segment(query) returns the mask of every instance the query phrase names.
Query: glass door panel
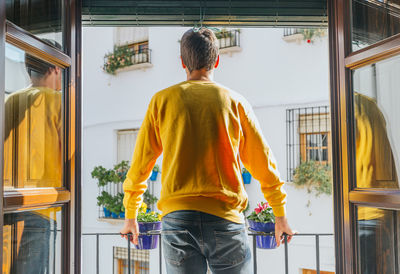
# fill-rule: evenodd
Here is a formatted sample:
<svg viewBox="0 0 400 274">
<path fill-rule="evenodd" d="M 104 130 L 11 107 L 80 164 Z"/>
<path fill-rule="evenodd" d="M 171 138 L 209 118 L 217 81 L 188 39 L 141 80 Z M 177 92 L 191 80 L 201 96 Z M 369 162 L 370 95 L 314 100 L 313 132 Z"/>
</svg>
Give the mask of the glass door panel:
<svg viewBox="0 0 400 274">
<path fill-rule="evenodd" d="M 63 231 L 62 226 L 62 207 L 55 207 L 27 212 L 23 212 L 8 214 L 4 215 L 3 238 L 3 274 L 22 274 L 33 273 L 37 274 L 54 273 L 61 273 L 61 261 L 62 235 Z"/>
<path fill-rule="evenodd" d="M 351 34 L 352 50 L 355 51 L 376 43 L 384 39 L 400 33 L 400 0 L 350 0 L 353 13 L 352 14 L 352 23 Z"/>
<path fill-rule="evenodd" d="M 358 262 L 359 273 L 367 274 L 384 273 L 398 273 L 399 268 L 397 251 L 399 247 L 399 241 L 398 237 L 399 229 L 398 220 L 399 212 L 396 211 L 361 206 L 357 208 L 357 232 L 358 254 Z"/>
<path fill-rule="evenodd" d="M 5 84 L 6 88 L 5 101 L 4 176 L 4 189 L 21 188 L 56 187 L 62 186 L 62 98 L 62 82 L 63 70 L 14 46 L 6 43 L 6 65 Z"/>
<path fill-rule="evenodd" d="M 63 32 L 64 22 L 63 18 L 64 2 L 63 0 L 26 0 L 22 1 L 18 0 L 6 0 L 6 17 L 9 21 L 40 38 L 45 40 L 48 44 L 55 46 L 55 44 L 51 41 L 56 41 L 58 44 L 63 45 Z"/>
<path fill-rule="evenodd" d="M 356 160 L 356 183 L 358 188 L 376 188 L 399 189 L 398 177 L 400 170 L 400 79 L 400 56 L 397 56 L 353 71 L 354 112 L 355 118 Z"/>
</svg>

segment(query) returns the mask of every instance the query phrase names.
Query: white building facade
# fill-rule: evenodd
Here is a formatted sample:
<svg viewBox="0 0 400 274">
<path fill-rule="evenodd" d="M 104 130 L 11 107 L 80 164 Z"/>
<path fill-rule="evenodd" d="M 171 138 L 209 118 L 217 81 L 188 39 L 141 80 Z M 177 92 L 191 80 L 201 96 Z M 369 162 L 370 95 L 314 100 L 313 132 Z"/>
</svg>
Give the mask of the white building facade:
<svg viewBox="0 0 400 274">
<path fill-rule="evenodd" d="M 264 134 L 275 155 L 282 178 L 288 182 L 285 187 L 288 194 L 287 215 L 292 228 L 302 233 L 333 233 L 333 205 L 332 196 L 323 194 L 318 196 L 303 189 L 296 188 L 291 182 L 293 170 L 301 159 L 313 154 L 307 138 L 326 138 L 324 148 L 318 150 L 326 154 L 317 156 L 329 160 L 330 153 L 329 140 L 330 127 L 329 122 L 321 127 L 329 113 L 329 88 L 328 39 L 325 34 L 309 42 L 300 37 L 291 41 L 284 37 L 284 29 L 260 28 L 246 28 L 239 31 L 240 44 L 232 50 L 226 49 L 220 56 L 220 67 L 215 71 L 214 80 L 242 94 L 253 106 Z M 82 167 L 82 233 L 119 232 L 123 222 L 118 220 L 105 220 L 100 218 L 96 198 L 99 192 L 96 182 L 91 176 L 93 168 L 100 165 L 109 168 L 132 155 L 135 137 L 134 131 L 139 129 L 151 97 L 160 90 L 187 79 L 179 58 L 179 40 L 187 28 L 83 28 L 82 54 L 83 70 Z M 315 237 L 298 236 L 289 246 L 289 273 L 312 273 L 305 270 L 316 270 Z M 99 243 L 100 273 L 118 273 L 118 267 L 123 268 L 126 244 L 119 236 L 102 236 Z M 105 54 L 112 51 L 114 46 L 130 44 L 137 53 L 150 51 L 151 55 L 141 55 L 139 64 L 112 75 L 103 71 Z M 284 248 L 273 250 L 257 250 L 258 273 L 284 273 Z M 83 235 L 82 256 L 83 273 L 95 273 L 96 257 L 95 236 Z M 333 235 L 320 238 L 321 270 L 334 272 L 334 256 Z M 142 273 L 159 273 L 159 254 L 157 249 L 145 254 L 135 253 L 136 260 L 143 261 Z M 244 186 L 248 192 L 251 210 L 259 202 L 264 200 L 259 183 L 253 178 L 251 183 Z M 155 195 L 159 197 L 160 185 L 159 178 L 152 186 Z M 157 162 L 162 167 L 162 155 Z M 310 116 L 314 120 L 307 124 Z"/>
</svg>

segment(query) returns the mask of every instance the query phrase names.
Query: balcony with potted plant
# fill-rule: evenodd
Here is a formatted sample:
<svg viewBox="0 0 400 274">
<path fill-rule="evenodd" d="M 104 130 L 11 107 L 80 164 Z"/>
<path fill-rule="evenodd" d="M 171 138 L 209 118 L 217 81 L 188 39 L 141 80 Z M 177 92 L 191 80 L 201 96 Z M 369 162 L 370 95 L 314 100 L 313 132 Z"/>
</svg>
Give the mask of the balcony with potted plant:
<svg viewBox="0 0 400 274">
<path fill-rule="evenodd" d="M 103 71 L 109 74 L 115 75 L 120 72 L 127 71 L 150 68 L 153 66 L 151 62 L 151 50 L 148 48 L 142 48 L 136 49 L 127 45 L 125 46 L 114 46 L 113 52 L 108 53 L 104 56 L 104 60 Z"/>
<path fill-rule="evenodd" d="M 240 31 L 239 29 L 229 30 L 225 29 L 221 29 L 220 31 L 215 32 L 215 34 L 218 40 L 219 46 L 220 51 L 219 49 L 220 54 L 230 54 L 230 55 L 235 52 L 239 52 L 243 49 L 240 46 Z"/>
</svg>

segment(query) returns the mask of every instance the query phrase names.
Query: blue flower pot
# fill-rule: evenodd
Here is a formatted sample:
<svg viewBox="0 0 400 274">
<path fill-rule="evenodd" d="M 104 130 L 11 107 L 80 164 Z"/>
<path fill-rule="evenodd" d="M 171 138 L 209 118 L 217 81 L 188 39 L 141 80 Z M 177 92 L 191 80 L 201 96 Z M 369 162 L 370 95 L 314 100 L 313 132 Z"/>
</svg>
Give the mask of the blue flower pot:
<svg viewBox="0 0 400 274">
<path fill-rule="evenodd" d="M 138 245 L 135 245 L 136 249 L 153 249 L 157 248 L 158 238 L 159 240 L 159 235 L 140 235 L 138 238 Z M 160 231 L 161 229 L 161 223 L 160 221 L 158 222 L 154 222 L 148 223 L 140 222 L 138 223 L 139 227 L 139 232 L 144 233 L 150 231 Z"/>
<path fill-rule="evenodd" d="M 152 174 L 150 178 L 151 181 L 156 181 L 157 179 L 158 173 L 160 172 L 156 171 L 152 171 Z"/>
<path fill-rule="evenodd" d="M 252 177 L 250 173 L 242 173 L 242 177 L 244 182 L 244 184 L 250 184 Z"/>
<path fill-rule="evenodd" d="M 125 217 L 125 212 L 121 212 L 119 215 L 120 218 L 124 219 Z"/>
<path fill-rule="evenodd" d="M 266 249 L 272 249 L 276 248 L 276 243 L 275 236 L 265 236 L 259 235 L 261 236 L 256 236 L 256 244 L 257 248 Z M 273 223 L 265 223 L 257 222 L 248 219 L 249 227 L 253 230 L 255 231 L 266 232 L 266 233 L 275 231 L 275 224 Z"/>
<path fill-rule="evenodd" d="M 112 218 L 116 218 L 116 219 L 120 216 L 118 215 L 113 212 L 111 212 L 111 216 Z"/>
<path fill-rule="evenodd" d="M 104 217 L 107 218 L 111 217 L 111 213 L 107 208 L 103 207 Z"/>
</svg>

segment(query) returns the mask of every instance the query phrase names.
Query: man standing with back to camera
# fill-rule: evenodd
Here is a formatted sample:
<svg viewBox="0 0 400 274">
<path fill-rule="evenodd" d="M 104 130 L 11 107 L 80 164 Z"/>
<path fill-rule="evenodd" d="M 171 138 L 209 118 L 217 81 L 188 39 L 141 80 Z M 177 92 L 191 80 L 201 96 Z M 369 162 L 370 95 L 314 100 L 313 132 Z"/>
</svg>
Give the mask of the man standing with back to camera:
<svg viewBox="0 0 400 274">
<path fill-rule="evenodd" d="M 293 233 L 288 224 L 285 214 L 286 195 L 282 187 L 284 183 L 280 178 L 272 152 L 265 140 L 250 104 L 239 94 L 212 81 L 213 71 L 219 64 L 218 39 L 209 28 L 186 30 L 181 40 L 181 53 L 182 65 L 187 74 L 187 80 L 156 93 L 151 100 L 145 117 L 139 132 L 131 165 L 124 183 L 126 218 L 121 234 L 133 233 L 132 242 L 137 244 L 139 228 L 136 219 L 147 185 L 146 181 L 159 155 L 163 152 L 163 166 L 161 196 L 157 206 L 162 212 L 162 243 L 168 273 L 178 273 L 187 274 L 206 273 L 208 264 L 213 273 L 227 273 L 231 274 L 252 272 L 251 255 L 242 212 L 246 208 L 248 200 L 241 177 L 240 161 L 261 184 L 262 192 L 271 206 L 276 217 L 276 239 L 279 246 L 283 238 L 283 232 L 289 234 L 289 241 Z"/>
</svg>

